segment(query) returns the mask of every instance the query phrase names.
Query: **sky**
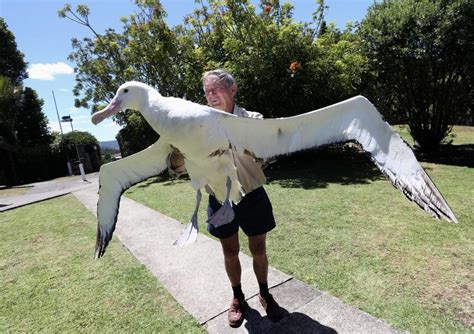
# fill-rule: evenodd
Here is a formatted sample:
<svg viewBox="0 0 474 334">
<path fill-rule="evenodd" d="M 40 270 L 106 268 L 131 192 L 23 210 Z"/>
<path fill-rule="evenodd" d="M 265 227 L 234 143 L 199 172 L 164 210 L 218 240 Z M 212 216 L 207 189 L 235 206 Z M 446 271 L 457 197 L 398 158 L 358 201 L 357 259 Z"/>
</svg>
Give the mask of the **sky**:
<svg viewBox="0 0 474 334">
<path fill-rule="evenodd" d="M 114 140 L 121 127 L 109 119 L 94 127 L 90 120 L 91 111 L 87 109 L 74 107 L 74 96 L 72 92 L 75 85 L 74 64 L 66 59 L 72 51 L 71 38 L 94 37 L 88 29 L 69 20 L 59 18 L 56 12 L 69 2 L 73 8 L 79 3 L 87 5 L 91 11 L 89 18 L 91 24 L 98 33 L 102 33 L 108 28 L 113 28 L 118 32 L 122 31 L 121 17 L 130 15 L 137 9 L 132 0 L 84 0 L 80 1 L 54 0 L 0 0 L 0 16 L 6 21 L 8 28 L 15 36 L 18 49 L 24 54 L 28 67 L 29 78 L 24 81 L 24 86 L 33 88 L 44 101 L 43 111 L 47 116 L 51 130 L 59 132 L 60 128 L 53 98 L 53 90 L 56 100 L 58 111 L 60 117 L 70 115 L 73 121 L 74 130 L 88 131 L 100 141 Z M 327 22 L 334 22 L 338 28 L 343 29 L 348 21 L 360 21 L 365 15 L 368 8 L 375 0 L 325 0 L 329 8 L 326 13 L 325 18 Z M 184 16 L 190 13 L 197 6 L 194 0 L 162 0 L 161 2 L 168 14 L 166 21 L 170 27 L 182 23 Z M 316 0 L 289 0 L 295 7 L 294 16 L 296 21 L 310 21 L 316 6 Z M 64 133 L 71 131 L 71 126 L 67 123 L 61 123 Z M 258 4 L 258 0 L 252 1 Z"/>
</svg>

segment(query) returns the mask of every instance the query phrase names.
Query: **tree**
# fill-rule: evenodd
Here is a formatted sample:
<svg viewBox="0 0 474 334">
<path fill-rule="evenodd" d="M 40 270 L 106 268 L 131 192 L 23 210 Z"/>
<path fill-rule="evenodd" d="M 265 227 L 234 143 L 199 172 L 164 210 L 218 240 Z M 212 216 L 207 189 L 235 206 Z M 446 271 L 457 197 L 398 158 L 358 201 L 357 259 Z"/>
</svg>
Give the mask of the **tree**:
<svg viewBox="0 0 474 334">
<path fill-rule="evenodd" d="M 173 94 L 183 95 L 188 86 L 180 70 L 182 57 L 178 56 L 178 45 L 175 33 L 169 28 L 164 20 L 166 14 L 159 1 L 136 0 L 137 12 L 121 19 L 124 25 L 123 33 L 119 34 L 112 29 L 107 29 L 104 34 L 98 34 L 89 23 L 89 9 L 83 5 L 78 5 L 75 12 L 68 3 L 58 13 L 60 17 L 68 18 L 89 28 L 96 38 L 84 38 L 82 42 L 74 38 L 72 44 L 74 51 L 69 55 L 69 59 L 77 64 L 76 86 L 73 93 L 77 96 L 76 106 L 89 107 L 96 111 L 102 103 L 111 101 L 117 88 L 126 81 L 133 80 L 141 81 L 160 89 L 161 94 L 166 96 Z M 119 124 L 124 124 L 126 118 L 120 113 L 116 119 Z"/>
<path fill-rule="evenodd" d="M 121 129 L 116 137 L 118 144 L 119 142 L 120 151 L 123 158 L 146 148 L 158 140 L 159 136 L 140 114 L 139 112 L 130 112 L 127 116 L 127 126 Z"/>
<path fill-rule="evenodd" d="M 101 162 L 101 153 L 100 144 L 94 136 L 88 132 L 82 131 L 74 131 L 61 135 L 57 132 L 53 132 L 53 141 L 50 146 L 54 155 L 64 161 L 68 158 L 73 164 L 72 165 L 78 174 L 79 170 L 77 166 L 79 162 L 78 155 L 85 169 L 86 173 L 99 170 Z"/>
<path fill-rule="evenodd" d="M 64 135 L 61 140 L 59 145 L 63 145 L 67 149 L 70 156 L 77 156 L 76 152 L 75 145 L 80 145 L 84 147 L 87 153 L 88 152 L 95 150 L 99 148 L 100 150 L 100 146 L 98 141 L 93 135 L 86 131 L 72 131 L 74 132 L 69 132 Z"/>
<path fill-rule="evenodd" d="M 26 87 L 21 93 L 19 100 L 19 105 L 16 111 L 15 131 L 18 149 L 16 158 L 17 162 L 16 166 L 21 183 L 28 182 L 35 182 L 49 179 L 58 175 L 55 173 L 54 158 L 51 152 L 50 145 L 52 137 L 47 126 L 47 119 L 42 110 L 43 100 L 38 98 L 37 94 L 33 89 Z"/>
<path fill-rule="evenodd" d="M 19 105 L 19 101 L 21 90 L 21 83 L 27 77 L 26 68 L 26 64 L 24 61 L 24 56 L 17 48 L 15 38 L 11 31 L 9 31 L 6 22 L 0 17 L 0 105 L 0 134 L 1 140 L 12 145 L 16 145 L 15 125 L 16 121 L 16 115 Z"/>
<path fill-rule="evenodd" d="M 22 93 L 20 101 L 20 105 L 17 113 L 15 129 L 18 140 L 22 145 L 50 144 L 51 140 L 51 135 L 49 134 L 48 121 L 42 110 L 42 108 L 44 101 L 38 98 L 37 94 L 33 89 L 26 87 Z"/>
<path fill-rule="evenodd" d="M 183 96 L 194 98 L 194 94 L 190 93 L 190 87 L 197 86 L 187 80 L 191 76 L 182 75 L 189 69 L 195 69 L 194 65 L 185 63 L 187 50 L 192 48 L 192 44 L 179 43 L 176 33 L 169 28 L 164 20 L 166 14 L 159 1 L 137 0 L 137 12 L 127 17 L 121 18 L 124 25 L 124 31 L 120 34 L 109 28 L 104 34 L 98 34 L 89 23 L 89 9 L 83 5 L 78 5 L 75 11 L 67 4 L 58 13 L 60 17 L 70 19 L 89 28 L 94 33 L 95 39 L 86 38 L 82 41 L 73 38 L 73 47 L 75 51 L 69 55 L 69 59 L 77 64 L 76 85 L 74 91 L 76 97 L 76 106 L 89 107 L 94 111 L 100 108 L 104 103 L 111 100 L 117 88 L 126 81 L 133 80 L 138 80 L 158 88 L 161 94 Z M 119 137 L 126 148 L 124 155 L 135 153 L 135 149 L 149 146 L 157 139 L 156 133 L 146 136 L 153 132 L 139 113 L 129 118 L 126 111 L 114 117 L 117 123 L 125 126 Z"/>
<path fill-rule="evenodd" d="M 14 158 L 15 153 L 17 150 L 16 146 L 17 140 L 14 129 L 15 129 L 15 117 L 19 96 L 21 90 L 13 85 L 10 79 L 6 76 L 0 75 L 0 163 L 0 182 L 10 186 L 16 184 L 18 179 L 15 167 Z"/>
<path fill-rule="evenodd" d="M 18 181 L 15 164 L 17 148 L 17 140 L 15 131 L 16 115 L 19 105 L 19 100 L 21 92 L 21 83 L 27 77 L 26 68 L 26 64 L 24 61 L 24 56 L 17 48 L 14 35 L 9 31 L 4 19 L 0 17 L 0 120 L 0 182 L 10 185 L 15 185 Z"/>
<path fill-rule="evenodd" d="M 2 55 L 0 58 L 0 74 L 10 79 L 14 86 L 21 84 L 23 80 L 27 78 L 26 65 L 23 54 L 17 48 L 17 47 L 14 35 L 9 31 L 6 23 L 3 18 L 0 17 L 0 54 Z"/>
<path fill-rule="evenodd" d="M 198 103 L 205 103 L 201 80 L 203 71 L 223 67 L 232 72 L 239 83 L 238 103 L 251 110 L 259 111 L 267 117 L 278 117 L 289 116 L 315 109 L 354 95 L 358 90 L 360 69 L 365 63 L 360 51 L 360 42 L 350 26 L 342 33 L 324 24 L 324 0 L 318 0 L 312 22 L 306 23 L 295 23 L 293 19 L 293 6 L 287 3 L 280 5 L 280 1 L 262 1 L 259 7 L 253 6 L 249 0 L 206 1 L 185 18 L 183 24 L 169 29 L 164 20 L 166 14 L 159 1 L 147 0 L 136 0 L 137 12 L 122 20 L 124 27 L 122 34 L 109 29 L 101 36 L 89 24 L 89 10 L 80 4 L 74 12 L 68 4 L 59 12 L 59 16 L 68 18 L 89 28 L 96 38 L 73 41 L 74 52 L 68 58 L 76 63 L 77 83 L 74 91 L 77 97 L 76 104 L 87 107 L 92 103 L 92 110 L 97 110 L 101 104 L 109 101 L 120 84 L 128 80 L 139 80 L 158 88 L 162 95 L 184 97 Z M 119 141 L 132 150 L 150 145 L 155 139 L 141 115 L 129 117 L 119 112 L 115 120 L 125 126 L 120 135 Z M 318 37 L 324 36 L 324 41 L 318 42 Z"/>
<path fill-rule="evenodd" d="M 366 18 L 362 22 L 359 32 L 365 43 L 370 70 L 367 75 L 371 82 L 368 88 L 370 96 L 384 113 L 395 120 L 408 123 L 412 135 L 421 148 L 428 150 L 437 150 L 441 141 L 449 134 L 452 125 L 467 112 L 472 103 L 473 90 L 474 28 L 474 2 L 467 0 L 450 1 L 446 0 L 387 0 L 380 3 L 376 3 L 369 8 Z"/>
<path fill-rule="evenodd" d="M 11 145 L 16 145 L 17 141 L 15 132 L 16 116 L 17 110 L 19 107 L 19 99 L 21 92 L 21 87 L 15 87 L 10 79 L 6 76 L 0 75 L 0 141 L 5 142 Z"/>
<path fill-rule="evenodd" d="M 268 117 L 280 117 L 289 116 L 316 109 L 352 95 L 355 91 L 355 85 L 347 82 L 351 76 L 334 75 L 347 69 L 332 61 L 328 61 L 327 47 L 332 48 L 338 41 L 328 38 L 324 44 L 317 43 L 317 38 L 323 25 L 324 1 L 319 1 L 311 22 L 302 24 L 293 22 L 293 6 L 287 2 L 281 5 L 279 1 L 262 1 L 258 9 L 246 0 L 230 0 L 225 2 L 212 0 L 185 19 L 186 31 L 195 45 L 196 52 L 201 55 L 202 68 L 207 69 L 218 67 L 225 67 L 233 73 L 239 84 L 238 102 L 249 109 L 258 111 Z M 340 48 L 340 53 L 345 53 L 347 48 Z M 333 29 L 327 35 L 335 31 Z"/>
</svg>

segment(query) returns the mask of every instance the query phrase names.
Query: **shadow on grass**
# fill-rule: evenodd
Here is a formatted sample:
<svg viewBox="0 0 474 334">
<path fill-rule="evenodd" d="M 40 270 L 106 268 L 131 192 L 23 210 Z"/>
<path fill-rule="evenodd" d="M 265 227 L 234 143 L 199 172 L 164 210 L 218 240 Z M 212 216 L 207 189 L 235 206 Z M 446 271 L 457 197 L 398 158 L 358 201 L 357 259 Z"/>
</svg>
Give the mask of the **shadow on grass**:
<svg viewBox="0 0 474 334">
<path fill-rule="evenodd" d="M 420 150 L 416 149 L 414 151 L 418 160 L 424 162 L 434 163 L 439 164 L 459 166 L 463 166 L 471 168 L 474 168 L 474 144 L 452 145 L 446 144 L 448 145 L 441 145 L 438 152 L 424 152 Z"/>
<path fill-rule="evenodd" d="M 269 182 L 278 184 L 283 187 L 311 189 L 318 188 L 324 188 L 333 183 L 346 185 L 353 184 L 366 184 L 376 180 L 385 178 L 376 166 L 371 161 L 367 153 L 358 150 L 355 146 L 349 145 L 335 145 L 317 150 L 311 150 L 300 152 L 284 157 L 279 158 L 278 161 L 271 165 L 265 171 Z"/>
<path fill-rule="evenodd" d="M 0 185 L 0 190 L 9 189 L 24 189 L 26 188 L 27 189 L 35 187 L 32 185 L 22 185 L 10 186 Z"/>
<path fill-rule="evenodd" d="M 155 177 L 152 177 L 136 185 L 135 188 L 143 189 L 148 187 L 155 183 L 159 183 L 165 186 L 172 186 L 177 184 L 188 183 L 190 180 L 188 176 L 184 176 L 177 179 L 170 176 L 169 176 L 167 171 L 166 171 Z"/>
</svg>

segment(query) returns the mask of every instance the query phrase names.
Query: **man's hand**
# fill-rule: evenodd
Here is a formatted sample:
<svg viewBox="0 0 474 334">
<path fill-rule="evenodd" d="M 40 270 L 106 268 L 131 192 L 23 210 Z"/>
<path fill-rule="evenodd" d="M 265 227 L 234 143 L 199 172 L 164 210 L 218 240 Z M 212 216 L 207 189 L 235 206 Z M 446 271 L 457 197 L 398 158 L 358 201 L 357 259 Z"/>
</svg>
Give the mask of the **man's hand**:
<svg viewBox="0 0 474 334">
<path fill-rule="evenodd" d="M 169 161 L 172 169 L 177 169 L 185 164 L 184 160 L 184 156 L 178 151 L 179 152 L 174 151 L 176 152 L 172 152 Z"/>
<path fill-rule="evenodd" d="M 171 176 L 175 178 L 177 178 L 187 173 L 185 165 L 184 155 L 176 148 L 172 146 L 174 150 L 168 155 L 167 160 L 168 171 Z"/>
</svg>

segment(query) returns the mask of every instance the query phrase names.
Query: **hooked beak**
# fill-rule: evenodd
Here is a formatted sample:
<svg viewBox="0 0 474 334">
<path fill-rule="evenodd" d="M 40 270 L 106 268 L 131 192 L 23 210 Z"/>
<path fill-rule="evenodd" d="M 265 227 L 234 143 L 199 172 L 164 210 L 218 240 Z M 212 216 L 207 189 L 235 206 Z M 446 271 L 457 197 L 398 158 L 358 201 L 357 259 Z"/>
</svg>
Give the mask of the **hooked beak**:
<svg viewBox="0 0 474 334">
<path fill-rule="evenodd" d="M 94 125 L 96 125 L 105 119 L 118 113 L 121 109 L 121 102 L 123 102 L 115 97 L 114 97 L 110 103 L 103 109 L 93 114 L 91 120 Z"/>
</svg>

